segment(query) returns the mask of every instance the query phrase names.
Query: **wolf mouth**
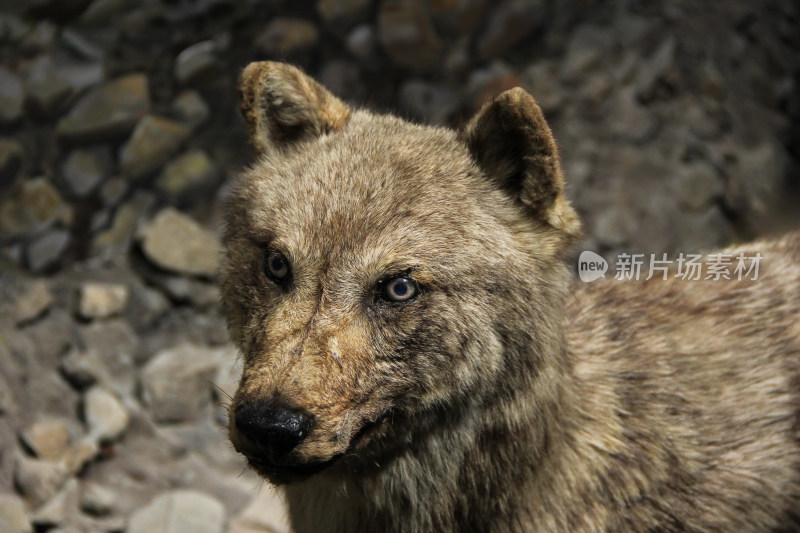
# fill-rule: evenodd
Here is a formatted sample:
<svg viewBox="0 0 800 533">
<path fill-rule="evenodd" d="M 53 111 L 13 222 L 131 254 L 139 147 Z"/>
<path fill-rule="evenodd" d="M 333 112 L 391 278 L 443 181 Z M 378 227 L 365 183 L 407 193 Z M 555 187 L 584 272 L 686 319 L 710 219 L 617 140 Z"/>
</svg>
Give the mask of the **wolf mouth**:
<svg viewBox="0 0 800 533">
<path fill-rule="evenodd" d="M 391 409 L 386 411 L 373 420 L 365 423 L 353 437 L 345 452 L 338 453 L 326 460 L 284 465 L 274 463 L 264 456 L 246 455 L 249 465 L 258 473 L 276 483 L 281 484 L 302 480 L 312 476 L 322 471 L 336 463 L 347 454 L 351 454 L 367 445 L 378 433 L 392 413 Z"/>
<path fill-rule="evenodd" d="M 342 454 L 337 454 L 327 460 L 288 465 L 277 465 L 261 458 L 248 456 L 247 459 L 251 467 L 255 469 L 257 473 L 277 483 L 287 483 L 304 479 L 309 477 L 325 469 L 338 461 Z"/>
</svg>

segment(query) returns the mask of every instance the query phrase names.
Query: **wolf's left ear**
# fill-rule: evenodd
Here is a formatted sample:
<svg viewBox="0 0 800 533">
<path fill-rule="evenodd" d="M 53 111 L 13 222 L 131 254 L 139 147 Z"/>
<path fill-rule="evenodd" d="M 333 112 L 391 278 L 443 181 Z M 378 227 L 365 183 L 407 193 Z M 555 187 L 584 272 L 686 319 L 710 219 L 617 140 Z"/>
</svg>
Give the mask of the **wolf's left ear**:
<svg viewBox="0 0 800 533">
<path fill-rule="evenodd" d="M 564 195 L 564 181 L 555 140 L 539 107 L 531 95 L 521 88 L 517 87 L 504 92 L 483 107 L 467 124 L 461 135 L 479 166 L 503 191 L 524 207 L 532 217 L 574 237 L 580 234 L 580 220 Z"/>
<path fill-rule="evenodd" d="M 284 149 L 298 142 L 311 139 L 341 128 L 350 116 L 350 110 L 344 103 L 299 69 L 286 63 L 265 61 L 250 63 L 241 74 L 239 85 L 241 110 L 246 122 L 251 143 L 259 153 L 267 153 L 277 149 Z"/>
</svg>

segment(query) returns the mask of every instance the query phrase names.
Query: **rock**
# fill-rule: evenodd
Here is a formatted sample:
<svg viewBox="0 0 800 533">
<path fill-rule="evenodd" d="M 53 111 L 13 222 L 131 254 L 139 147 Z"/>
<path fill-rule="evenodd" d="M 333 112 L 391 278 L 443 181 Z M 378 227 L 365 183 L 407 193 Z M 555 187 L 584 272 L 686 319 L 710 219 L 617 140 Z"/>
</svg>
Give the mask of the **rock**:
<svg viewBox="0 0 800 533">
<path fill-rule="evenodd" d="M 319 37 L 318 32 L 314 24 L 304 19 L 294 18 L 277 17 L 272 19 L 263 32 L 259 34 L 254 43 L 257 49 L 266 55 L 275 57 L 298 56 L 308 53 L 317 44 Z"/>
<path fill-rule="evenodd" d="M 130 5 L 130 0 L 94 0 L 80 17 L 81 21 L 91 25 L 96 25 L 106 22 L 112 17 L 121 15 L 124 10 Z"/>
<path fill-rule="evenodd" d="M 82 142 L 105 141 L 110 137 L 119 137 L 128 133 L 147 112 L 150 106 L 150 102 L 147 76 L 143 74 L 130 74 L 106 83 L 92 90 L 80 99 L 72 108 L 69 113 L 58 122 L 57 133 L 62 140 L 68 142 Z"/>
<path fill-rule="evenodd" d="M 96 255 L 117 256 L 127 251 L 140 222 L 156 200 L 151 194 L 139 192 L 129 201 L 117 209 L 113 217 L 111 225 L 107 230 L 97 234 L 92 243 L 92 253 Z"/>
<path fill-rule="evenodd" d="M 99 60 L 84 62 L 78 62 L 66 60 L 60 60 L 56 68 L 58 73 L 59 78 L 69 84 L 72 89 L 73 94 L 81 93 L 90 88 L 101 83 L 104 79 L 104 73 L 103 62 Z"/>
<path fill-rule="evenodd" d="M 359 67 L 353 62 L 342 60 L 332 60 L 325 63 L 318 76 L 322 84 L 335 94 L 348 98 L 357 99 L 364 97 L 364 89 L 365 85 L 361 77 Z"/>
<path fill-rule="evenodd" d="M 721 198 L 724 192 L 724 183 L 712 166 L 706 163 L 699 162 L 686 166 L 679 167 L 680 175 L 677 183 L 678 189 L 677 194 L 682 205 L 692 210 L 696 210 L 706 207 L 716 199 Z"/>
<path fill-rule="evenodd" d="M 175 154 L 190 134 L 190 130 L 183 124 L 164 118 L 152 115 L 146 115 L 137 124 L 130 138 L 122 148 L 120 152 L 120 168 L 123 174 L 132 178 L 137 179 L 157 170 Z"/>
<path fill-rule="evenodd" d="M 73 344 L 74 336 L 73 324 L 70 315 L 56 307 L 42 319 L 26 327 L 25 334 L 30 338 L 35 349 L 38 363 L 44 365 L 48 365 L 58 362 L 61 358 Z M 50 370 L 42 367 L 41 371 Z"/>
<path fill-rule="evenodd" d="M 100 442 L 115 441 L 126 429 L 130 420 L 128 412 L 114 394 L 99 386 L 95 386 L 86 392 L 84 397 L 83 412 L 84 419 L 88 427 L 90 436 Z"/>
<path fill-rule="evenodd" d="M 32 272 L 39 273 L 44 272 L 57 265 L 62 255 L 67 248 L 70 242 L 70 236 L 69 232 L 63 229 L 55 229 L 48 232 L 31 243 L 27 249 L 27 265 Z"/>
<path fill-rule="evenodd" d="M 566 92 L 562 86 L 558 82 L 553 66 L 547 63 L 538 63 L 528 68 L 521 74 L 520 78 L 524 86 L 534 97 L 546 115 L 554 113 L 560 109 L 564 103 L 566 98 Z"/>
<path fill-rule="evenodd" d="M 178 54 L 175 60 L 174 70 L 177 81 L 181 84 L 186 84 L 191 82 L 211 70 L 216 62 L 215 51 L 216 53 L 216 46 L 213 40 L 206 40 L 194 44 L 188 47 Z"/>
<path fill-rule="evenodd" d="M 185 90 L 176 97 L 172 104 L 173 111 L 178 118 L 192 128 L 195 128 L 207 121 L 210 115 L 210 110 L 207 104 L 197 92 L 192 90 Z"/>
<path fill-rule="evenodd" d="M 29 110 L 36 116 L 47 118 L 52 117 L 73 93 L 73 89 L 67 81 L 60 77 L 51 56 L 43 55 L 32 61 L 28 67 L 25 83 L 25 88 L 27 95 L 26 103 Z"/>
<path fill-rule="evenodd" d="M 5 68 L 0 67 L 0 123 L 10 123 L 15 121 L 21 117 L 25 98 L 22 82 L 18 76 Z"/>
<path fill-rule="evenodd" d="M 6 185 L 13 184 L 21 168 L 24 153 L 22 145 L 15 140 L 8 138 L 0 138 L 0 190 L 6 189 Z"/>
<path fill-rule="evenodd" d="M 90 482 L 85 484 L 81 492 L 79 501 L 81 509 L 88 514 L 95 516 L 104 516 L 110 514 L 113 510 L 117 500 L 117 494 L 112 490 L 99 484 Z"/>
<path fill-rule="evenodd" d="M 218 171 L 211 160 L 204 151 L 195 149 L 185 153 L 179 156 L 165 166 L 155 183 L 158 190 L 168 198 L 175 200 L 197 191 L 202 191 L 212 185 L 218 175 Z"/>
<path fill-rule="evenodd" d="M 54 302 L 53 296 L 46 281 L 42 280 L 36 280 L 27 285 L 26 289 L 16 300 L 13 313 L 14 320 L 17 325 L 24 325 L 34 321 L 40 317 L 50 309 Z"/>
<path fill-rule="evenodd" d="M 212 277 L 217 273 L 220 253 L 220 245 L 216 236 L 211 232 L 203 228 L 191 218 L 172 208 L 161 210 L 144 230 L 140 239 L 143 252 L 150 261 L 162 269 L 183 274 Z"/>
<path fill-rule="evenodd" d="M 632 88 L 617 91 L 609 101 L 603 116 L 614 117 L 607 122 L 609 133 L 622 139 L 634 142 L 643 142 L 653 137 L 658 129 L 658 122 L 652 112 L 647 108 L 639 104 Z"/>
<path fill-rule="evenodd" d="M 346 46 L 348 50 L 353 56 L 362 61 L 366 61 L 375 56 L 376 48 L 376 38 L 375 33 L 371 25 L 367 24 L 356 26 L 349 34 L 346 40 Z"/>
<path fill-rule="evenodd" d="M 41 505 L 54 496 L 63 485 L 70 474 L 65 463 L 30 459 L 18 454 L 15 466 L 14 481 L 20 492 L 36 507 Z"/>
<path fill-rule="evenodd" d="M 515 45 L 521 41 L 543 24 L 547 8 L 545 1 L 541 0 L 512 0 L 503 3 L 492 12 L 486 29 L 477 42 L 477 48 L 478 56 L 484 60 L 499 56 L 507 52 Z"/>
<path fill-rule="evenodd" d="M 207 308 L 218 304 L 220 300 L 219 288 L 216 285 L 202 281 L 198 279 L 182 277 L 171 275 L 163 275 L 152 278 L 152 282 L 167 293 L 172 300 L 180 304 L 184 304 L 188 303 L 200 309 Z"/>
<path fill-rule="evenodd" d="M 131 514 L 126 533 L 222 533 L 225 517 L 225 507 L 216 499 L 200 492 L 188 490 L 177 490 L 160 495 L 143 507 Z"/>
<path fill-rule="evenodd" d="M 0 494 L 0 530 L 4 533 L 32 533 L 33 529 L 31 524 L 28 519 L 26 509 L 22 500 L 13 494 Z"/>
<path fill-rule="evenodd" d="M 132 293 L 131 310 L 130 315 L 134 325 L 144 327 L 151 327 L 163 316 L 170 310 L 170 301 L 159 291 L 143 285 Z"/>
<path fill-rule="evenodd" d="M 90 437 L 69 448 L 62 459 L 62 463 L 66 469 L 69 475 L 77 475 L 84 467 L 84 466 L 97 457 L 100 453 L 100 448 L 97 441 L 93 440 Z"/>
<path fill-rule="evenodd" d="M 95 350 L 72 350 L 62 361 L 61 366 L 61 370 L 65 378 L 75 387 L 80 390 L 86 389 L 98 382 L 108 382 L 108 373 L 97 351 Z"/>
<path fill-rule="evenodd" d="M 597 64 L 601 61 L 607 50 L 611 46 L 609 30 L 587 24 L 577 29 L 572 36 L 561 64 L 561 72 L 566 80 L 583 80 Z"/>
<path fill-rule="evenodd" d="M 19 182 L 11 188 L 0 206 L 0 236 L 14 237 L 40 232 L 59 218 L 66 216 L 68 209 L 57 190 L 44 178 L 37 178 Z"/>
<path fill-rule="evenodd" d="M 38 459 L 49 460 L 54 460 L 61 457 L 70 444 L 71 440 L 71 435 L 69 427 L 65 420 L 56 418 L 50 418 L 41 420 L 32 424 L 23 431 L 20 436 L 23 443 Z"/>
<path fill-rule="evenodd" d="M 451 114 L 455 112 L 460 103 L 458 92 L 447 86 L 435 84 L 420 80 L 410 80 L 402 84 L 399 90 L 399 104 L 416 119 L 434 124 L 443 125 L 447 124 Z"/>
<path fill-rule="evenodd" d="M 220 360 L 219 353 L 206 347 L 184 343 L 158 353 L 148 362 L 141 374 L 143 398 L 158 422 L 171 423 L 195 420 L 209 406 L 211 398 L 210 382 L 216 375 Z"/>
<path fill-rule="evenodd" d="M 732 126 L 730 115 L 722 105 L 708 98 L 702 98 L 699 102 L 694 99 L 688 104 L 688 108 L 686 112 L 686 121 L 688 122 L 691 132 L 699 138 L 705 141 L 714 140 L 718 139 L 729 132 Z"/>
<path fill-rule="evenodd" d="M 365 21 L 369 13 L 371 6 L 371 0 L 318 0 L 316 4 L 316 10 L 323 22 L 330 28 L 337 32 L 346 31 L 354 25 L 361 22 Z"/>
<path fill-rule="evenodd" d="M 616 209 L 603 211 L 598 216 L 593 227 L 593 233 L 602 243 L 612 247 L 623 245 L 628 241 L 632 232 L 636 231 L 638 225 L 638 221 L 634 212 L 628 206 L 617 206 Z"/>
<path fill-rule="evenodd" d="M 749 223 L 758 226 L 769 221 L 771 206 L 778 205 L 778 200 L 783 193 L 782 181 L 785 177 L 790 164 L 788 155 L 777 139 L 767 139 L 753 147 L 740 147 L 736 153 L 736 165 L 729 170 L 728 189 L 726 193 L 726 203 L 745 212 Z"/>
<path fill-rule="evenodd" d="M 127 305 L 129 297 L 129 290 L 127 286 L 121 284 L 109 283 L 88 282 L 83 284 L 80 289 L 78 314 L 85 319 L 89 319 L 104 318 L 116 315 L 123 311 Z"/>
<path fill-rule="evenodd" d="M 74 513 L 78 497 L 78 481 L 75 479 L 70 479 L 65 484 L 63 489 L 62 489 L 48 501 L 34 512 L 31 520 L 37 529 L 51 528 L 59 526 L 63 524 L 67 521 L 70 514 Z"/>
<path fill-rule="evenodd" d="M 71 193 L 77 197 L 84 197 L 94 190 L 105 178 L 111 176 L 112 158 L 110 148 L 103 146 L 88 149 L 77 149 L 70 152 L 62 167 L 62 175 Z"/>
<path fill-rule="evenodd" d="M 388 56 L 398 65 L 414 69 L 421 69 L 431 64 L 439 57 L 441 44 L 433 25 L 423 3 L 419 0 L 383 0 L 380 5 L 378 15 L 378 35 L 380 43 Z"/>
<path fill-rule="evenodd" d="M 129 182 L 125 178 L 117 176 L 104 183 L 100 190 L 100 198 L 104 206 L 109 207 L 117 205 L 124 197 L 128 190 Z"/>
<path fill-rule="evenodd" d="M 638 62 L 638 69 L 637 78 L 635 82 L 639 89 L 638 96 L 641 101 L 647 103 L 662 98 L 670 98 L 669 91 L 677 86 L 679 77 L 678 66 L 676 62 L 676 50 L 677 42 L 675 36 L 670 36 L 644 61 Z"/>
<path fill-rule="evenodd" d="M 258 493 L 236 519 L 232 521 L 228 533 L 254 533 L 258 532 L 289 533 L 290 529 L 287 509 L 285 504 L 276 490 L 260 490 Z"/>
</svg>

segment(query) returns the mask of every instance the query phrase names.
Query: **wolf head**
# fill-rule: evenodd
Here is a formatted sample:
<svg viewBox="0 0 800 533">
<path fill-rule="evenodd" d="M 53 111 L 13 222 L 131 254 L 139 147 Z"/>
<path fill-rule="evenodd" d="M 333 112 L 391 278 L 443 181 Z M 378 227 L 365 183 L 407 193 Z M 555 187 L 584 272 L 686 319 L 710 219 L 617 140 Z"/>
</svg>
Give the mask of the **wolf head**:
<svg viewBox="0 0 800 533">
<path fill-rule="evenodd" d="M 351 458 L 385 449 L 388 441 L 402 444 L 427 415 L 509 393 L 514 384 L 537 373 L 560 338 L 558 323 L 565 275 L 560 257 L 579 231 L 579 220 L 565 198 L 563 178 L 553 137 L 534 98 L 520 88 L 508 90 L 483 107 L 460 132 L 410 123 L 395 117 L 350 108 L 309 77 L 288 64 L 262 62 L 249 65 L 241 76 L 242 112 L 259 159 L 233 182 L 227 202 L 222 294 L 231 337 L 244 355 L 244 372 L 230 411 L 229 434 L 234 445 L 260 473 L 275 483 L 290 482 L 313 474 L 345 455 Z"/>
</svg>

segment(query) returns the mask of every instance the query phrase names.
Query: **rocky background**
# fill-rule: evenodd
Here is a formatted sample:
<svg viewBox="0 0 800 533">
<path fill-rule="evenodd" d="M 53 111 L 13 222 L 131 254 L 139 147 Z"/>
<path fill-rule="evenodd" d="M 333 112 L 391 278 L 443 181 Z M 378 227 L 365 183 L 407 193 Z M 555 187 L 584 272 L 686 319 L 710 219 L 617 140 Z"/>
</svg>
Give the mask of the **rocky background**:
<svg viewBox="0 0 800 533">
<path fill-rule="evenodd" d="M 800 194 L 800 5 L 795 0 L 706 2 L 567 0 L 314 0 L 31 0 L 0 3 L 0 531 L 249 533 L 286 530 L 279 498 L 244 467 L 225 439 L 226 404 L 235 387 L 238 363 L 217 308 L 218 201 L 227 177 L 252 159 L 236 104 L 236 77 L 249 60 L 279 58 L 298 63 L 350 103 L 429 122 L 458 126 L 487 99 L 506 88 L 523 84 L 537 97 L 556 131 L 574 200 L 586 222 L 586 241 L 579 246 L 612 257 L 617 251 L 690 252 L 796 227 Z"/>
</svg>

